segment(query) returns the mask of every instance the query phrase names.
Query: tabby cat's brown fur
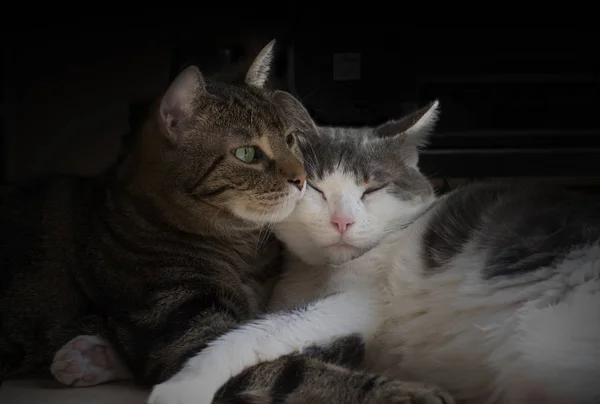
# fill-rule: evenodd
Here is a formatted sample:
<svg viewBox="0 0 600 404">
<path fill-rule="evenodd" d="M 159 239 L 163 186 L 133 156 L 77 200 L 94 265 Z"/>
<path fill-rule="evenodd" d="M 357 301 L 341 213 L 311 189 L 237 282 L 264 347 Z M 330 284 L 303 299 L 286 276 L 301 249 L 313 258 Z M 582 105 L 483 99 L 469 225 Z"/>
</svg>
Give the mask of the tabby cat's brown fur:
<svg viewBox="0 0 600 404">
<path fill-rule="evenodd" d="M 311 127 L 288 120 L 290 102 L 310 121 L 300 104 L 288 94 L 261 89 L 270 56 L 257 59 L 246 80 L 249 85 L 234 85 L 206 80 L 196 68 L 189 68 L 181 73 L 158 103 L 137 138 L 133 151 L 119 167 L 100 179 L 56 178 L 7 187 L 2 191 L 0 270 L 0 378 L 32 370 L 47 370 L 56 350 L 75 335 L 101 333 L 108 324 L 109 335 L 139 382 L 153 384 L 170 377 L 187 357 L 201 349 L 208 341 L 244 320 L 259 314 L 268 295 L 271 277 L 278 271 L 279 246 L 264 230 L 265 225 L 290 213 L 300 195 L 306 177 L 295 143 L 295 133 Z M 232 151 L 243 146 L 259 146 L 265 155 L 250 164 L 237 160 Z"/>
<path fill-rule="evenodd" d="M 295 142 L 295 134 L 316 129 L 301 104 L 287 93 L 263 90 L 271 56 L 270 44 L 259 56 L 246 76 L 246 86 L 207 81 L 195 67 L 181 73 L 158 103 L 137 138 L 132 152 L 118 167 L 97 179 L 59 178 L 4 188 L 1 201 L 0 288 L 0 379 L 25 372 L 47 371 L 56 350 L 79 334 L 99 334 L 111 340 L 139 383 L 152 385 L 172 377 L 189 357 L 201 350 L 211 339 L 260 314 L 279 266 L 279 246 L 264 228 L 291 213 L 306 177 Z M 354 403 L 409 402 L 422 387 L 387 381 L 381 378 L 352 371 L 308 355 L 295 355 L 257 366 L 228 383 L 221 392 L 218 402 L 268 402 Z M 265 157 L 249 165 L 235 159 L 231 151 L 249 145 L 261 147 Z"/>
</svg>

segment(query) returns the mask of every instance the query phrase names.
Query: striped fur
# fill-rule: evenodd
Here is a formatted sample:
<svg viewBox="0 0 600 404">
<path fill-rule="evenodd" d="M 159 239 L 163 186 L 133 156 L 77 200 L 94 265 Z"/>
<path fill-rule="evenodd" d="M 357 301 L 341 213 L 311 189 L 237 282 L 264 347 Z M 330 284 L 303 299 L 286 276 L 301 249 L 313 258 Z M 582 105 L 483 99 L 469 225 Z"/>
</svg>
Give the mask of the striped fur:
<svg viewBox="0 0 600 404">
<path fill-rule="evenodd" d="M 268 72 L 269 46 L 246 78 L 246 85 L 234 85 L 208 80 L 194 67 L 184 70 L 159 100 L 135 140 L 132 151 L 122 163 L 100 178 L 84 179 L 65 177 L 39 180 L 26 184 L 12 184 L 2 189 L 0 260 L 0 378 L 48 368 L 57 350 L 79 334 L 98 335 L 109 338 L 139 383 L 152 385 L 168 379 L 211 340 L 262 312 L 274 278 L 280 268 L 280 248 L 267 228 L 290 213 L 304 189 L 304 172 L 295 139 L 297 134 L 315 127 L 300 103 L 286 93 L 259 88 Z M 235 158 L 234 149 L 248 146 L 259 146 L 263 157 L 249 165 Z"/>
<path fill-rule="evenodd" d="M 315 127 L 303 107 L 289 95 L 258 88 L 268 70 L 259 59 L 246 77 L 247 87 L 207 81 L 194 67 L 186 70 L 174 81 L 136 137 L 132 152 L 113 170 L 98 179 L 53 178 L 3 188 L 1 196 L 0 339 L 0 378 L 40 370 L 46 373 L 52 359 L 66 359 L 59 354 L 65 347 L 89 360 L 79 337 L 102 337 L 139 384 L 150 385 L 177 378 L 182 366 L 218 337 L 263 313 L 274 278 L 280 270 L 280 246 L 268 231 L 273 222 L 283 219 L 303 193 L 301 157 L 296 144 L 296 135 L 310 136 Z M 217 403 L 393 403 L 420 402 L 437 394 L 435 389 L 416 384 L 395 382 L 353 370 L 362 362 L 364 351 L 362 340 L 351 335 L 324 346 L 309 346 L 302 354 L 296 353 L 251 368 L 228 382 L 217 394 Z M 251 144 L 260 146 L 267 158 L 249 167 L 232 158 L 231 149 Z M 72 384 L 89 385 L 108 380 L 87 380 L 83 374 L 70 375 Z M 55 377 L 67 376 L 78 369 L 70 367 L 56 368 Z M 446 403 L 444 392 L 432 403 Z M 206 398 L 201 396 L 191 400 L 197 404 Z"/>
<path fill-rule="evenodd" d="M 346 363 L 325 362 L 306 355 L 297 354 L 283 357 L 276 361 L 262 363 L 247 370 L 231 380 L 220 390 L 215 399 L 214 404 L 328 404 L 332 403 L 347 404 L 429 403 L 436 404 L 453 404 L 451 397 L 443 391 L 423 384 L 390 380 L 382 376 L 352 370 L 348 368 Z"/>
<path fill-rule="evenodd" d="M 327 297 L 306 305 L 291 307 L 291 311 L 273 312 L 242 325 L 210 342 L 209 346 L 188 362 L 176 377 L 155 387 L 148 404 L 209 404 L 214 396 L 220 402 L 324 403 L 386 403 L 403 402 L 453 403 L 452 397 L 436 387 L 416 383 L 392 382 L 385 378 L 356 370 L 362 363 L 364 352 L 363 340 L 369 340 L 371 332 L 378 326 L 377 310 L 371 310 L 373 298 L 363 287 L 338 293 L 333 292 Z M 301 144 L 306 147 L 305 159 L 313 163 L 307 170 L 318 168 L 319 160 L 315 161 L 309 145 L 305 145 L 302 137 Z M 312 152 L 317 153 L 339 150 L 334 143 Z M 431 189 L 424 180 L 423 191 L 413 193 L 417 198 Z M 404 145 L 408 150 L 398 150 L 410 152 L 413 146 L 409 140 Z M 425 109 L 418 112 L 422 117 L 429 109 Z M 299 204 L 307 205 L 302 199 Z M 226 382 L 231 375 L 234 379 Z M 225 383 L 224 389 L 217 390 Z M 312 291 L 319 294 L 318 288 Z"/>
</svg>

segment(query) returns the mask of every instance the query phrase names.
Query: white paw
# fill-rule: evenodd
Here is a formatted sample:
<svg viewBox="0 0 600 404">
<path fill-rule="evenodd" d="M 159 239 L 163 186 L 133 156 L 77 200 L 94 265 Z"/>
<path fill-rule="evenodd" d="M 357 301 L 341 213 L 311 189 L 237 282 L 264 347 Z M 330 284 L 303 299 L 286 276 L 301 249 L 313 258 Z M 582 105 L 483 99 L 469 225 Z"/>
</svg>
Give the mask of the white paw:
<svg viewBox="0 0 600 404">
<path fill-rule="evenodd" d="M 61 383 L 69 386 L 86 387 L 117 380 L 122 380 L 130 377 L 129 371 L 120 360 L 111 344 L 102 338 L 91 335 L 83 335 L 75 338 L 68 342 L 56 352 L 50 370 L 55 379 Z"/>
<path fill-rule="evenodd" d="M 196 379 L 197 380 L 169 381 L 155 386 L 152 391 L 148 400 L 147 404 L 212 404 L 215 391 L 212 387 L 204 386 L 202 382 Z"/>
</svg>

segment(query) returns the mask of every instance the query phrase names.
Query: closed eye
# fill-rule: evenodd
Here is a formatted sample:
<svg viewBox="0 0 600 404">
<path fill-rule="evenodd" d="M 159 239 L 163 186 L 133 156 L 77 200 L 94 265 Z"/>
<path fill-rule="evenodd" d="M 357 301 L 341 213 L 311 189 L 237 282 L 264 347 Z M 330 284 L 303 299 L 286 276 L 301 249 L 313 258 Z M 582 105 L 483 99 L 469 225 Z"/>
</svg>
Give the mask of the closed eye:
<svg viewBox="0 0 600 404">
<path fill-rule="evenodd" d="M 325 201 L 327 199 L 324 193 L 318 188 L 311 183 L 309 181 L 308 185 L 320 194 Z"/>
<path fill-rule="evenodd" d="M 373 193 L 383 189 L 388 185 L 386 184 L 382 185 L 368 188 L 363 192 L 361 199 L 365 197 L 365 196 Z"/>
</svg>

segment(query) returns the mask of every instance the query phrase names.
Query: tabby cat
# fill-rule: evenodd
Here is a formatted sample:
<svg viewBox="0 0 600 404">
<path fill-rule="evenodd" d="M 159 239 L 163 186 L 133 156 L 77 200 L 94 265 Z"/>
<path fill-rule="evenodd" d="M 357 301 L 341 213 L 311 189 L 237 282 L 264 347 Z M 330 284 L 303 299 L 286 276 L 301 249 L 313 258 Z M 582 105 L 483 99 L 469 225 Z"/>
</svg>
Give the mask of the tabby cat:
<svg viewBox="0 0 600 404">
<path fill-rule="evenodd" d="M 280 268 L 280 247 L 263 228 L 288 216 L 305 190 L 305 173 L 296 141 L 297 133 L 310 128 L 288 118 L 295 115 L 310 120 L 301 105 L 290 94 L 263 89 L 269 67 L 273 44 L 267 46 L 250 67 L 243 86 L 208 80 L 194 66 L 183 70 L 156 104 L 154 111 L 145 123 L 129 156 L 116 169 L 99 179 L 58 178 L 5 188 L 2 199 L 1 287 L 0 296 L 0 359 L 2 377 L 48 366 L 56 351 L 81 331 L 92 334 L 107 327 L 129 368 L 140 382 L 153 384 L 171 377 L 186 360 L 205 346 L 208 341 L 261 312 L 272 285 L 271 279 Z M 75 349 L 85 349 L 86 339 L 74 341 Z M 72 380 L 83 386 L 93 380 Z"/>
<path fill-rule="evenodd" d="M 600 199 L 560 189 L 482 183 L 455 190 L 439 198 L 418 168 L 418 151 L 426 142 L 439 114 L 437 101 L 403 119 L 364 129 L 321 128 L 319 137 L 301 141 L 310 186 L 292 214 L 273 228 L 290 251 L 287 263 L 272 297 L 269 310 L 278 313 L 221 337 L 212 347 L 215 361 L 226 352 L 231 362 L 218 364 L 236 372 L 242 359 L 247 365 L 273 355 L 301 349 L 312 341 L 327 340 L 336 334 L 351 333 L 366 339 L 365 369 L 398 379 L 428 381 L 448 390 L 459 403 L 600 403 Z M 311 309 L 286 315 L 288 309 L 307 305 Z M 367 322 L 370 312 L 377 316 L 375 321 Z M 356 323 L 366 326 L 361 331 L 355 328 Z"/>
<path fill-rule="evenodd" d="M 210 351 L 211 341 L 263 312 L 275 276 L 281 268 L 279 245 L 267 229 L 290 214 L 305 191 L 305 174 L 297 141 L 298 135 L 307 136 L 316 128 L 300 103 L 289 94 L 264 88 L 272 56 L 273 42 L 261 51 L 247 72 L 243 86 L 206 79 L 194 66 L 182 71 L 156 105 L 134 142 L 132 151 L 113 171 L 98 179 L 59 178 L 7 189 L 2 195 L 2 222 L 0 312 L 0 378 L 47 367 L 54 356 L 53 375 L 63 383 L 84 386 L 132 376 L 141 384 L 158 385 L 150 401 L 156 403 L 196 402 L 213 398 L 209 392 L 170 388 L 187 377 L 204 351 Z M 291 402 L 346 403 L 402 402 L 431 395 L 434 390 L 418 384 L 391 382 L 321 361 L 314 357 L 293 355 L 254 367 L 251 378 L 237 377 L 220 392 L 222 402 L 264 402 L 266 396 Z"/>
</svg>

